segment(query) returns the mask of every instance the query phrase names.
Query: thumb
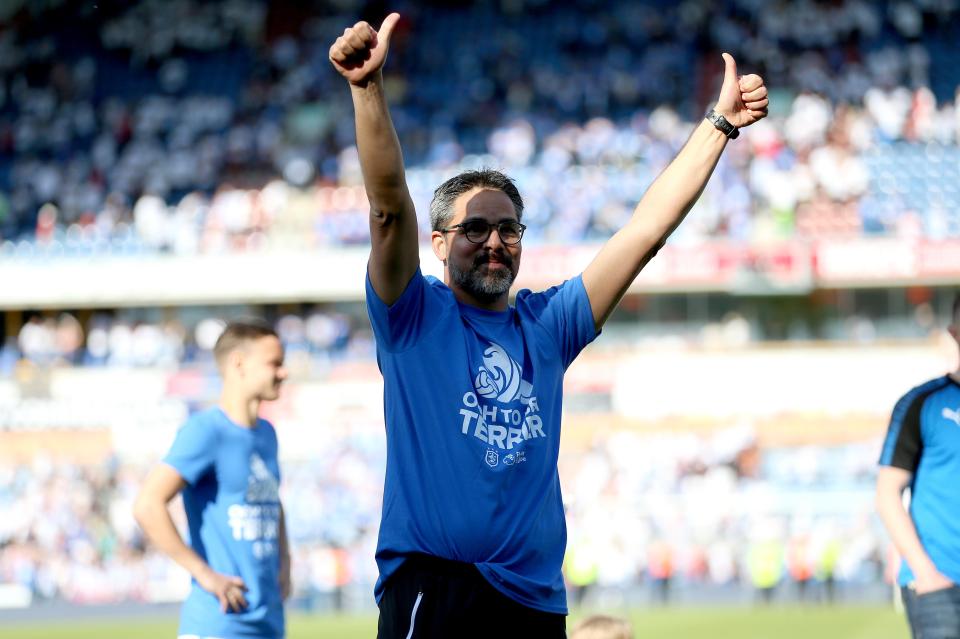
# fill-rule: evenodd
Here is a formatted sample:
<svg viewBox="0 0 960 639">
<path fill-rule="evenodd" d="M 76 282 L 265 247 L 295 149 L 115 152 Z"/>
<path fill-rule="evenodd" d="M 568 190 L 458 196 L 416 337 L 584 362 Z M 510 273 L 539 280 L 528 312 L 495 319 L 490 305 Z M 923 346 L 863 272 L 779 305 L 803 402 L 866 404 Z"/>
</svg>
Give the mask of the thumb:
<svg viewBox="0 0 960 639">
<path fill-rule="evenodd" d="M 387 16 L 382 23 L 377 33 L 378 45 L 382 44 L 389 49 L 390 39 L 393 31 L 400 18 L 400 14 L 395 12 Z"/>
<path fill-rule="evenodd" d="M 731 54 L 723 52 L 722 55 L 725 65 L 724 85 L 738 86 L 738 82 L 737 67 L 736 62 Z"/>
<path fill-rule="evenodd" d="M 231 584 L 237 586 L 246 592 L 247 588 L 242 578 L 238 577 L 231 577 L 230 580 Z"/>
</svg>

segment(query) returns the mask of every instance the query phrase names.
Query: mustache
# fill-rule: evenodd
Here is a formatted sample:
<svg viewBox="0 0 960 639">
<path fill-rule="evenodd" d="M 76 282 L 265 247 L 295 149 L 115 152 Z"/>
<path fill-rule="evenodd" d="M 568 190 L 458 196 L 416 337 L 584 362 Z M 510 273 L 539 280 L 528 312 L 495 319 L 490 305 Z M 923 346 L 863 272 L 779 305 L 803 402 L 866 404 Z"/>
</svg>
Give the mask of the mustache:
<svg viewBox="0 0 960 639">
<path fill-rule="evenodd" d="M 508 267 L 513 267 L 513 258 L 508 253 L 501 251 L 486 251 L 479 254 L 474 258 L 473 263 L 474 269 L 485 264 L 489 263 L 492 255 L 495 256 L 498 262 L 503 264 Z"/>
</svg>

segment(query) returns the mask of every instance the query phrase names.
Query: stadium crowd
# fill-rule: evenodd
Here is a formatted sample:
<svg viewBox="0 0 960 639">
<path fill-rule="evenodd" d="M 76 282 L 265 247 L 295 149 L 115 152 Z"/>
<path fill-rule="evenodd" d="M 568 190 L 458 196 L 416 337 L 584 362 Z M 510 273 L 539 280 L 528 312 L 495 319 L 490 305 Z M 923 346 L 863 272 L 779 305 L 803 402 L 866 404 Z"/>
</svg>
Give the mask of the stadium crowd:
<svg viewBox="0 0 960 639">
<path fill-rule="evenodd" d="M 870 481 L 875 443 L 830 447 L 759 450 L 748 428 L 733 427 L 705 436 L 624 432 L 596 437 L 593 444 L 563 453 L 561 466 L 571 538 L 564 572 L 579 604 L 588 596 L 623 601 L 659 600 L 722 587 L 743 597 L 766 591 L 784 599 L 821 597 L 825 602 L 835 584 L 839 596 L 856 599 L 883 583 L 885 570 L 890 570 L 886 538 L 871 517 Z M 55 463 L 40 455 L 27 465 L 0 465 L 0 583 L 24 585 L 37 601 L 56 598 L 81 603 L 169 600 L 183 595 L 188 581 L 183 573 L 146 544 L 131 515 L 132 501 L 148 465 L 114 459 L 105 464 Z M 377 570 L 373 561 L 385 451 L 380 433 L 360 430 L 330 443 L 318 459 L 285 462 L 282 490 L 292 547 L 297 605 L 321 607 L 366 607 Z"/>
<path fill-rule="evenodd" d="M 0 370 L 9 374 L 19 362 L 45 368 L 64 366 L 173 369 L 211 363 L 211 349 L 223 326 L 223 321 L 209 308 L 210 314 L 171 313 L 170 319 L 144 318 L 142 312 L 92 313 L 84 324 L 71 312 L 31 315 L 23 324 L 17 336 L 0 345 Z M 275 324 L 293 366 L 296 370 L 304 358 L 321 360 L 357 356 L 372 357 L 368 332 L 364 332 L 350 316 L 331 310 L 312 308 L 295 313 L 278 314 Z"/>
<path fill-rule="evenodd" d="M 504 168 L 516 177 L 527 200 L 527 244 L 581 242 L 607 237 L 629 214 L 635 201 L 687 136 L 725 49 L 777 88 L 771 117 L 731 150 L 677 241 L 722 237 L 757 242 L 777 238 L 867 235 L 947 237 L 960 233 L 958 176 L 960 129 L 955 58 L 960 31 L 957 6 L 950 1 L 760 3 L 748 0 L 622 3 L 584 0 L 553 8 L 534 0 L 451 8 L 399 2 L 398 63 L 387 70 L 396 123 L 411 167 L 408 178 L 417 208 L 425 209 L 433 186 L 457 169 L 483 163 Z M 350 126 L 348 98 L 324 61 L 334 26 L 377 9 L 357 0 L 284 9 L 258 0 L 227 0 L 209 3 L 101 2 L 96 9 L 67 2 L 23 3 L 7 17 L 6 37 L 0 40 L 3 86 L 0 130 L 0 256 L 159 252 L 187 254 L 245 250 L 301 250 L 366 242 L 366 206 Z M 416 49 L 404 35 L 414 30 L 433 33 L 428 45 Z M 468 99 L 450 99 L 451 86 Z"/>
<path fill-rule="evenodd" d="M 587 242 L 607 237 L 629 215 L 638 197 L 683 143 L 705 104 L 724 49 L 776 87 L 771 115 L 733 144 L 675 243 L 721 238 L 751 242 L 873 235 L 938 239 L 960 235 L 960 44 L 960 10 L 952 0 L 796 2 L 746 0 L 619 3 L 612 0 L 581 0 L 556 7 L 543 0 L 504 0 L 498 3 L 394 3 L 403 16 L 386 80 L 409 164 L 408 179 L 418 210 L 425 211 L 434 186 L 462 167 L 501 166 L 516 178 L 527 201 L 525 244 Z M 361 16 L 377 23 L 383 12 L 358 0 L 298 4 L 247 0 L 70 3 L 5 2 L 0 14 L 0 260 L 119 254 L 193 255 L 242 251 L 295 251 L 367 243 L 367 204 L 352 136 L 348 94 L 330 72 L 325 51 L 341 26 Z M 563 454 L 561 469 L 571 534 L 566 575 L 578 598 L 649 589 L 663 598 L 684 585 L 739 584 L 742 590 L 805 592 L 803 584 L 876 584 L 890 571 L 885 536 L 869 515 L 876 444 L 760 450 L 748 430 L 733 428 L 705 437 L 620 433 Z M 147 465 L 115 458 L 106 464 L 56 464 L 40 455 L 27 465 L 0 465 L 0 583 L 24 585 L 35 597 L 86 601 L 158 600 L 182 596 L 186 578 L 146 545 L 129 511 Z M 293 547 L 296 601 L 306 606 L 370 605 L 384 453 L 381 431 L 335 439 L 320 458 L 284 464 L 283 498 Z M 0 375 L 9 376 L 21 362 L 47 366 L 173 368 L 206 364 L 219 324 L 202 309 L 192 318 L 116 313 L 31 315 L 0 349 Z M 373 355 L 370 333 L 355 317 L 324 307 L 279 313 L 276 324 L 292 363 Z M 435 34 L 416 50 L 404 34 L 413 30 Z M 741 317 L 728 324 L 749 336 Z"/>
</svg>

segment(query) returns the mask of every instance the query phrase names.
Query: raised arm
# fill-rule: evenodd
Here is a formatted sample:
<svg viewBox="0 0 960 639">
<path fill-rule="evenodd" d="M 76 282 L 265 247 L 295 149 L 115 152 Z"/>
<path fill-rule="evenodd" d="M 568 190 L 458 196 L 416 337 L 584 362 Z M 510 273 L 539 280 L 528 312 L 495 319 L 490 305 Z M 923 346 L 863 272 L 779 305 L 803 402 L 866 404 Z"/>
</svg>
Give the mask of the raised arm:
<svg viewBox="0 0 960 639">
<path fill-rule="evenodd" d="M 704 119 L 676 157 L 653 183 L 641 199 L 628 223 L 609 240 L 583 273 L 583 280 L 591 305 L 596 328 L 599 330 L 637 275 L 663 245 L 667 238 L 680 223 L 701 194 L 729 138 Z M 749 75 L 738 78 L 735 60 L 724 52 L 725 74 L 719 98 L 714 110 L 738 128 L 747 126 L 767 116 L 767 90 L 759 76 Z"/>
<path fill-rule="evenodd" d="M 912 480 L 912 472 L 892 466 L 881 466 L 878 472 L 875 500 L 877 511 L 899 553 L 907 563 L 914 575 L 916 591 L 921 594 L 950 587 L 953 583 L 939 571 L 929 557 L 920 540 L 913 522 L 903 503 L 902 493 Z"/>
<path fill-rule="evenodd" d="M 364 21 L 345 30 L 330 48 L 329 59 L 336 70 L 349 82 L 354 106 L 357 143 L 365 186 L 370 204 L 371 251 L 368 270 L 372 285 L 378 296 L 388 305 L 397 300 L 419 264 L 416 213 L 406 184 L 402 152 L 386 101 L 381 70 L 386 59 L 392 32 L 400 16 L 393 12 L 383 22 L 378 32 Z"/>
</svg>

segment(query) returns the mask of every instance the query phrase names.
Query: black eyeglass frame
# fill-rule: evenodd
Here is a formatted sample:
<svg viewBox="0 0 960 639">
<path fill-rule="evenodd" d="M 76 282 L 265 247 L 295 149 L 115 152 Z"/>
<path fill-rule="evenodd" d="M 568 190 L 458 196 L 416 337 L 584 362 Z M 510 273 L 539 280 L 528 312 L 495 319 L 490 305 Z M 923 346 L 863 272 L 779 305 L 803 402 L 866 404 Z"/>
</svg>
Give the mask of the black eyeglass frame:
<svg viewBox="0 0 960 639">
<path fill-rule="evenodd" d="M 517 221 L 511 220 L 494 223 L 476 219 L 468 220 L 452 226 L 438 229 L 442 233 L 460 231 L 469 242 L 476 244 L 482 244 L 488 240 L 494 228 L 496 229 L 498 236 L 503 243 L 507 245 L 514 246 L 520 243 L 527 226 Z M 482 238 L 475 240 L 470 238 L 465 231 L 465 226 L 470 224 L 486 224 L 486 231 Z M 514 225 L 519 229 L 516 241 L 512 242 L 506 240 L 503 236 L 500 228 L 504 225 Z"/>
</svg>

